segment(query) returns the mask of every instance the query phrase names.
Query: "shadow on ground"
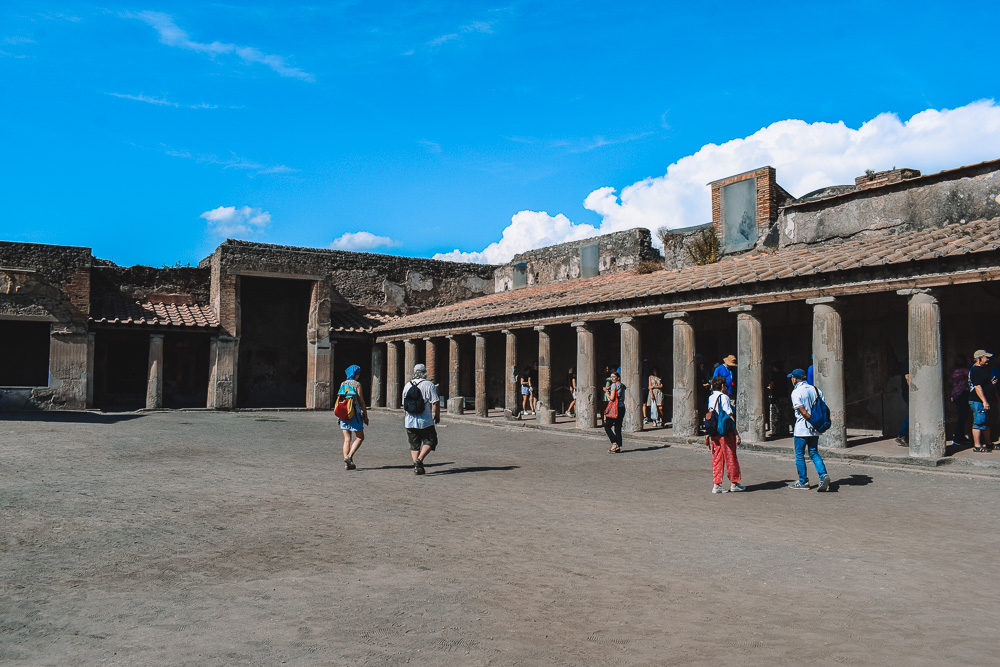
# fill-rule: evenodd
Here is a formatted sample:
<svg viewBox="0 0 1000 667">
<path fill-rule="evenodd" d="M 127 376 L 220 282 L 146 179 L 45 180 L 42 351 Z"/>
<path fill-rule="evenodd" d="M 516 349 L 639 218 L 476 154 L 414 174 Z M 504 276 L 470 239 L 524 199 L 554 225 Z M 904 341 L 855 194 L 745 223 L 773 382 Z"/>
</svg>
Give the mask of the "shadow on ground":
<svg viewBox="0 0 1000 667">
<path fill-rule="evenodd" d="M 865 486 L 873 482 L 873 478 L 868 475 L 858 474 L 854 474 L 849 477 L 834 481 L 831 482 L 828 492 L 834 493 L 838 491 L 841 486 Z"/>
<path fill-rule="evenodd" d="M 146 415 L 137 413 L 109 413 L 40 411 L 38 412 L 0 412 L 0 421 L 14 421 L 37 422 L 98 424 L 113 424 L 137 419 Z"/>
</svg>

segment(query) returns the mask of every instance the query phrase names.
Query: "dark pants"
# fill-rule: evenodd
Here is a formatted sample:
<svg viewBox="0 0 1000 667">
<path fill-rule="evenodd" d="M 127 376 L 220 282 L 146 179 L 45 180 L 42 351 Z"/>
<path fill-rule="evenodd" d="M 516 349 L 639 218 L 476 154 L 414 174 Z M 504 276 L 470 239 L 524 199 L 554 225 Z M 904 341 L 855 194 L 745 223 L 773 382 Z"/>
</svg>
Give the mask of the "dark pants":
<svg viewBox="0 0 1000 667">
<path fill-rule="evenodd" d="M 965 428 L 970 412 L 969 402 L 967 401 L 968 394 L 962 394 L 957 398 L 953 398 L 952 401 L 956 409 L 956 420 L 953 432 L 953 440 L 957 441 L 961 441 L 965 440 Z"/>
<path fill-rule="evenodd" d="M 612 418 L 605 416 L 604 423 L 604 428 L 611 444 L 616 445 L 620 448 L 622 445 L 622 426 L 623 416 Z"/>
</svg>

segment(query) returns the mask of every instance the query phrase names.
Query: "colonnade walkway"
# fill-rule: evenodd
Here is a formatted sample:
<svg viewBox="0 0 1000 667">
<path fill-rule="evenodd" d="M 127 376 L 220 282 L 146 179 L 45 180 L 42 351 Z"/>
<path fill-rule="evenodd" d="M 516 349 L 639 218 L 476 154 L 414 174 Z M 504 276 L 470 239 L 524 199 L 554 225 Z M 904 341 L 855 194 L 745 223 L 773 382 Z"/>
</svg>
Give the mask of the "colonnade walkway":
<svg viewBox="0 0 1000 667">
<path fill-rule="evenodd" d="M 845 459 L 886 465 L 915 466 L 923 468 L 945 468 L 952 471 L 967 471 L 971 474 L 986 474 L 1000 476 L 1000 448 L 990 453 L 976 453 L 971 451 L 972 445 L 947 445 L 943 457 L 923 457 L 911 456 L 908 448 L 898 445 L 895 438 L 848 429 L 846 448 L 819 446 L 823 459 Z M 603 445 L 608 442 L 602 427 L 580 430 L 572 416 L 556 415 L 554 424 L 541 424 L 532 415 L 522 415 L 520 419 L 507 417 L 503 408 L 491 408 L 486 418 L 471 413 L 455 414 L 442 411 L 442 422 L 455 421 L 486 426 L 515 429 L 526 428 L 558 431 L 584 438 L 589 446 L 595 439 Z M 631 450 L 657 448 L 669 445 L 704 449 L 704 436 L 675 436 L 670 423 L 664 427 L 646 425 L 645 430 L 637 432 L 623 432 L 624 454 Z M 743 444 L 739 449 L 771 453 L 791 459 L 794 455 L 794 438 L 790 436 Z M 372 408 L 379 411 L 399 414 L 401 410 L 385 408 Z"/>
</svg>

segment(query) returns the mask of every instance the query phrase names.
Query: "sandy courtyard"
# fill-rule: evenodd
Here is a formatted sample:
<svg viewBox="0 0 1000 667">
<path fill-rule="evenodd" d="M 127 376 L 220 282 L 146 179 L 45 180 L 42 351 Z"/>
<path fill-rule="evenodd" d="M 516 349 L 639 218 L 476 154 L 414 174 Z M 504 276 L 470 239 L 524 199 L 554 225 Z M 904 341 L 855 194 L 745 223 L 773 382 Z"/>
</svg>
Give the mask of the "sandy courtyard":
<svg viewBox="0 0 1000 667">
<path fill-rule="evenodd" d="M 747 494 L 711 495 L 710 457 L 704 449 L 633 444 L 614 457 L 600 440 L 546 431 L 447 424 L 424 477 L 413 476 L 400 416 L 376 412 L 355 472 L 344 472 L 333 415 L 304 412 L 174 412 L 147 415 L 0 415 L 0 662 L 28 665 L 459 665 L 923 664 L 995 664 L 1000 618 L 997 518 L 998 478 L 946 471 L 907 471 L 827 459 L 835 487 L 826 494 L 785 489 L 795 475 L 792 460 L 741 451 Z"/>
</svg>

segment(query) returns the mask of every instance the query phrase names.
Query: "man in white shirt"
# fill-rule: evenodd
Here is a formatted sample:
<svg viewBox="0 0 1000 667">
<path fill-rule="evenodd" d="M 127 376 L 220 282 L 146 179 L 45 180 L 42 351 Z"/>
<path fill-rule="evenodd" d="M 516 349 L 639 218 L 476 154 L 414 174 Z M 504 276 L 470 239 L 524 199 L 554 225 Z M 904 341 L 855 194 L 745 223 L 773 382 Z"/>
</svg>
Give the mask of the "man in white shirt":
<svg viewBox="0 0 1000 667">
<path fill-rule="evenodd" d="M 798 479 L 790 488 L 797 489 L 809 489 L 805 456 L 807 449 L 820 479 L 820 484 L 817 491 L 826 492 L 831 482 L 824 463 L 817 450 L 819 433 L 813 428 L 809 421 L 811 411 L 821 393 L 814 387 L 806 382 L 806 372 L 801 369 L 794 369 L 787 377 L 791 379 L 793 389 L 791 395 L 791 399 L 796 419 L 793 433 L 794 439 L 795 457 Z"/>
<path fill-rule="evenodd" d="M 435 450 L 438 442 L 435 425 L 440 422 L 440 400 L 433 382 L 428 379 L 425 364 L 416 364 L 413 370 L 413 377 L 402 389 L 402 402 L 405 412 L 404 426 L 406 430 L 414 467 L 414 474 L 421 475 L 425 474 L 423 461 L 430 452 Z M 408 397 L 411 388 L 417 389 L 413 396 Z M 415 403 L 423 402 L 417 411 Z M 415 400 L 418 392 L 421 401 Z"/>
</svg>

